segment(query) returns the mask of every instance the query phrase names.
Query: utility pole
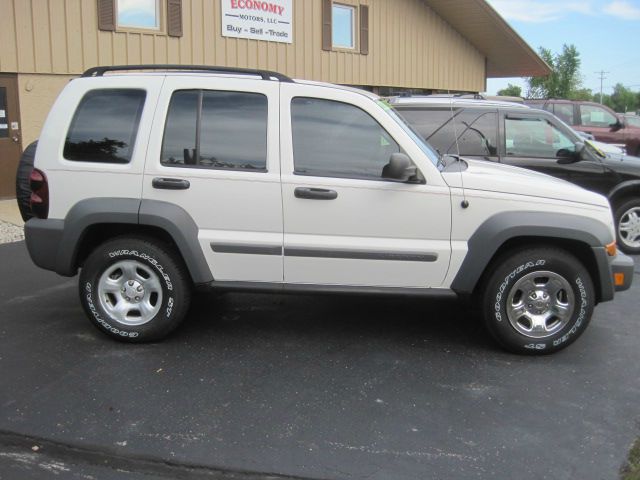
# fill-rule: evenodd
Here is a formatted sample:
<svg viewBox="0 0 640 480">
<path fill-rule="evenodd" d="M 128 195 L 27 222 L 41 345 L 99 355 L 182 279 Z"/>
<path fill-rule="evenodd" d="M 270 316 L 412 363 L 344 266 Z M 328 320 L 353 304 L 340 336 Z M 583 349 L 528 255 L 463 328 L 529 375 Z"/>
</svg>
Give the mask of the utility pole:
<svg viewBox="0 0 640 480">
<path fill-rule="evenodd" d="M 603 104 L 603 81 L 607 78 L 605 75 L 611 72 L 599 71 L 601 72 L 594 72 L 599 75 L 600 79 L 600 104 Z"/>
</svg>

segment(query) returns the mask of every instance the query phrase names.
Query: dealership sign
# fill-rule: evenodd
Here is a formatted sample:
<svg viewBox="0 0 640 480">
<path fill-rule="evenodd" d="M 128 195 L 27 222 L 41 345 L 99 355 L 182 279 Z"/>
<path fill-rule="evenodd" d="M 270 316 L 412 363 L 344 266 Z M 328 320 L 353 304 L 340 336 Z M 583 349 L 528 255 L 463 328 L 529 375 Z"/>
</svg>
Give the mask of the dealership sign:
<svg viewBox="0 0 640 480">
<path fill-rule="evenodd" d="M 293 39 L 292 32 L 292 6 L 293 0 L 221 0 L 222 14 L 222 35 L 226 37 L 232 37 L 286 43 L 292 43 Z"/>
</svg>

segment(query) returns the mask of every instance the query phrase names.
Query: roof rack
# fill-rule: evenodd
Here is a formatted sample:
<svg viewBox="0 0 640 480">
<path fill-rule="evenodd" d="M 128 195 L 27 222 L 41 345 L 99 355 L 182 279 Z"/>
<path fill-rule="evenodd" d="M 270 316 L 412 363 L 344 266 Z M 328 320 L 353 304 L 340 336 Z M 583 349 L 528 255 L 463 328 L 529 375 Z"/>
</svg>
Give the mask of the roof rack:
<svg viewBox="0 0 640 480">
<path fill-rule="evenodd" d="M 281 82 L 294 83 L 292 79 L 287 76 L 276 72 L 265 70 L 238 68 L 219 66 L 191 65 L 161 64 L 143 64 L 141 65 L 99 66 L 88 69 L 82 75 L 82 77 L 99 77 L 108 72 L 117 71 L 129 71 L 134 70 L 138 71 L 145 70 L 173 70 L 190 71 L 214 73 L 237 74 L 259 76 L 264 80 L 276 79 Z"/>
</svg>

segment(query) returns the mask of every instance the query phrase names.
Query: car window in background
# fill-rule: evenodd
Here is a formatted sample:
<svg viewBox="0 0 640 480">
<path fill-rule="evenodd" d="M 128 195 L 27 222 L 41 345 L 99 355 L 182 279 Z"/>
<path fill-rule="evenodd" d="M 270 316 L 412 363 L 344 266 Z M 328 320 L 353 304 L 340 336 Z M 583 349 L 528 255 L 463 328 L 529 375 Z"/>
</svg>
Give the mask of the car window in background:
<svg viewBox="0 0 640 480">
<path fill-rule="evenodd" d="M 451 109 L 441 109 L 427 110 L 423 108 L 401 108 L 400 113 L 423 138 L 427 139 L 432 136 L 434 132 L 446 124 L 451 117 Z"/>
<path fill-rule="evenodd" d="M 570 125 L 575 125 L 574 120 L 574 108 L 573 104 L 565 103 L 555 103 L 554 105 L 553 112 L 556 116 L 566 123 Z"/>
<path fill-rule="evenodd" d="M 352 105 L 336 101 L 315 98 L 297 97 L 291 101 L 291 113 L 295 174 L 376 180 L 381 180 L 384 166 L 388 164 L 392 153 L 400 153 L 400 147 L 380 124 L 364 110 Z"/>
<path fill-rule="evenodd" d="M 633 127 L 640 128 L 640 117 L 636 116 L 626 116 L 626 121 L 628 125 Z"/>
<path fill-rule="evenodd" d="M 426 140 L 442 154 L 458 154 L 472 156 L 492 156 L 497 154 L 497 112 L 488 112 L 480 110 L 466 109 L 458 110 L 452 119 L 450 111 L 448 120 Z M 429 115 L 431 112 L 425 110 L 424 115 Z M 456 144 L 456 134 L 458 139 Z"/>
<path fill-rule="evenodd" d="M 618 120 L 615 116 L 605 109 L 601 107 L 593 105 L 580 105 L 581 124 L 584 126 L 597 127 L 609 127 L 615 124 Z"/>
<path fill-rule="evenodd" d="M 506 155 L 511 156 L 545 158 L 557 158 L 559 150 L 575 151 L 575 143 L 546 119 L 531 117 L 523 118 L 505 118 L 505 139 Z"/>
</svg>

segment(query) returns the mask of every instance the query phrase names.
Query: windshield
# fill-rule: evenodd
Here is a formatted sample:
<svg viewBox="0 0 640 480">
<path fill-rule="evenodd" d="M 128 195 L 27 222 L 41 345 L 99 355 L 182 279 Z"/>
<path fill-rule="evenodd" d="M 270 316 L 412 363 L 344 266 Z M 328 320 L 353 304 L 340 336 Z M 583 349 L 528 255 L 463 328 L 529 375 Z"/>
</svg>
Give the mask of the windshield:
<svg viewBox="0 0 640 480">
<path fill-rule="evenodd" d="M 436 150 L 423 139 L 385 100 L 377 100 L 376 103 L 383 108 L 384 111 L 406 132 L 435 166 L 438 166 L 440 157 Z"/>
</svg>

